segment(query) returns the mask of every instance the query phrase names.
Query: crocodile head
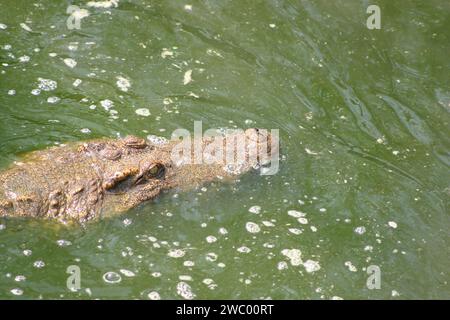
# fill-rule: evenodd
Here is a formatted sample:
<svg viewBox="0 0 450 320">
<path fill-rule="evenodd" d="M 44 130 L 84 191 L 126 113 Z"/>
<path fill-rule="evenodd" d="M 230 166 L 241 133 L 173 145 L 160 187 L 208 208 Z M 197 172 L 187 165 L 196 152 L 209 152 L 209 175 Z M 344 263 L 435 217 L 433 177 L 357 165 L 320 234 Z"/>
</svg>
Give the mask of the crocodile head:
<svg viewBox="0 0 450 320">
<path fill-rule="evenodd" d="M 218 136 L 212 136 L 193 139 L 172 140 L 165 143 L 151 143 L 143 139 L 131 136 L 121 139 L 103 139 L 90 141 L 74 145 L 62 146 L 34 152 L 25 157 L 22 162 L 5 171 L 0 173 L 0 215 L 27 216 L 53 218 L 62 221 L 76 221 L 81 222 L 122 212 L 154 198 L 163 191 L 173 188 L 189 189 L 217 179 L 230 180 L 252 169 L 269 163 L 278 153 L 278 144 L 265 130 L 249 129 Z"/>
<path fill-rule="evenodd" d="M 126 210 L 155 197 L 163 191 L 174 188 L 184 190 L 194 188 L 215 180 L 232 180 L 249 171 L 270 164 L 271 160 L 278 154 L 278 143 L 274 143 L 272 136 L 265 130 L 253 129 L 200 139 L 171 140 L 165 144 L 150 145 L 149 151 L 144 148 L 133 157 L 116 160 L 114 164 L 107 168 L 104 173 L 102 186 L 104 191 L 103 208 L 102 212 L 109 214 Z"/>
</svg>

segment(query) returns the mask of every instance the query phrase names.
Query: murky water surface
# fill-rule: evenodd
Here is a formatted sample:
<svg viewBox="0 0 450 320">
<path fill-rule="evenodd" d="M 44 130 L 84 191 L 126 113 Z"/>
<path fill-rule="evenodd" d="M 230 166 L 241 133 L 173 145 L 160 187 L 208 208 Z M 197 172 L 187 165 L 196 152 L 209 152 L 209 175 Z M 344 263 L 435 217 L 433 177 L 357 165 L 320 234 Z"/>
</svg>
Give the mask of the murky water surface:
<svg viewBox="0 0 450 320">
<path fill-rule="evenodd" d="M 450 44 L 449 1 L 378 1 L 381 8 L 381 30 L 366 29 L 368 1 L 105 1 L 101 2 L 75 1 L 81 29 L 68 29 L 67 1 L 1 0 L 0 5 L 0 167 L 5 168 L 22 153 L 60 143 L 98 137 L 153 134 L 168 137 L 175 128 L 193 129 L 193 120 L 202 120 L 204 129 L 218 127 L 256 127 L 280 129 L 282 156 L 279 173 L 269 178 L 250 173 L 235 184 L 215 184 L 184 193 L 171 192 L 150 203 L 115 218 L 73 229 L 49 222 L 0 218 L 0 298 L 124 298 L 128 299 L 209 298 L 291 299 L 372 298 L 450 298 L 449 273 L 450 122 L 449 60 Z M 67 266 L 79 266 L 81 274 L 81 290 L 73 293 L 66 288 Z M 378 266 L 381 272 L 381 289 L 369 290 L 366 285 L 370 265 Z"/>
</svg>

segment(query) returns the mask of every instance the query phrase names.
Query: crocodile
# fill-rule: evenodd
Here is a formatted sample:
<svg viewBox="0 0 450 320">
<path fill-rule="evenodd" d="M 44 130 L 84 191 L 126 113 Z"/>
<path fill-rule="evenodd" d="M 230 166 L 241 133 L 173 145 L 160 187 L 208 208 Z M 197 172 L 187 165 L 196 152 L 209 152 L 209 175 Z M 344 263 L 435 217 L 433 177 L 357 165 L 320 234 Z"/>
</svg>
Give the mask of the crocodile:
<svg viewBox="0 0 450 320">
<path fill-rule="evenodd" d="M 116 139 L 104 138 L 65 144 L 25 154 L 22 158 L 0 173 L 0 216 L 27 217 L 53 219 L 65 223 L 77 222 L 82 223 L 126 211 L 156 197 L 163 191 L 174 188 L 184 189 L 194 188 L 215 180 L 234 180 L 242 174 L 270 162 L 276 151 L 270 135 L 266 130 L 252 129 L 224 134 L 222 140 L 212 137 L 203 137 L 189 140 L 183 146 L 192 146 L 191 151 L 180 153 L 180 139 L 154 141 L 134 136 Z M 227 148 L 227 141 L 237 141 L 244 138 L 244 156 L 241 161 L 229 164 L 223 161 L 226 155 L 236 158 L 238 148 Z M 208 155 L 214 160 L 204 161 L 197 161 L 194 155 L 195 145 L 200 146 L 203 156 Z M 216 148 L 210 148 L 214 144 L 224 148 L 225 152 L 219 153 Z M 180 156 L 176 157 L 177 151 Z"/>
</svg>

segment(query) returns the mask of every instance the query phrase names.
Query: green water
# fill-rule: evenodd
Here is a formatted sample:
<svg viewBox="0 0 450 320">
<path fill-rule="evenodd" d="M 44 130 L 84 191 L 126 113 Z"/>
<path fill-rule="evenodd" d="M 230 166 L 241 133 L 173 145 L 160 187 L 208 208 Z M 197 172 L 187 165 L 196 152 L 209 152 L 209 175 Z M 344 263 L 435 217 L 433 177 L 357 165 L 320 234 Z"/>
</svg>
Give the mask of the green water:
<svg viewBox="0 0 450 320">
<path fill-rule="evenodd" d="M 1 218 L 0 223 L 0 299 L 77 298 L 148 299 L 149 292 L 164 299 L 183 299 L 176 290 L 180 282 L 187 283 L 196 298 L 349 299 L 450 298 L 450 222 L 449 218 L 450 176 L 450 61 L 450 3 L 446 1 L 375 1 L 381 8 L 381 30 L 369 30 L 366 25 L 368 1 L 161 1 L 123 0 L 109 9 L 87 7 L 87 1 L 55 1 L 1 0 L 0 7 L 0 165 L 3 169 L 21 153 L 61 143 L 98 137 L 153 134 L 168 137 L 177 128 L 193 129 L 193 120 L 201 120 L 204 128 L 228 127 L 280 129 L 281 146 L 280 171 L 274 176 L 262 177 L 256 173 L 244 175 L 238 183 L 206 185 L 206 189 L 181 193 L 169 192 L 153 202 L 111 219 L 71 229 L 50 222 Z M 90 15 L 82 19 L 80 29 L 68 30 L 66 8 L 71 3 L 89 11 Z M 81 272 L 81 290 L 72 293 L 66 286 L 66 267 L 77 264 Z M 366 267 L 377 265 L 381 273 L 381 289 L 368 289 Z M 57 89 L 37 93 L 40 78 L 57 81 Z M 108 272 L 117 272 L 122 281 L 108 284 L 102 277 Z M 127 91 L 120 90 L 117 77 L 126 78 L 131 83 Z M 245 229 L 248 222 L 257 223 L 261 230 L 254 234 Z M 307 214 L 300 221 L 288 213 L 291 209 Z M 300 252 L 303 265 L 285 255 Z M 192 69 L 192 81 L 184 85 L 184 74 Z M 114 103 L 108 112 L 102 105 L 107 99 Z M 248 212 L 252 206 L 262 207 L 259 213 Z M 151 115 L 135 111 L 144 107 Z"/>
</svg>

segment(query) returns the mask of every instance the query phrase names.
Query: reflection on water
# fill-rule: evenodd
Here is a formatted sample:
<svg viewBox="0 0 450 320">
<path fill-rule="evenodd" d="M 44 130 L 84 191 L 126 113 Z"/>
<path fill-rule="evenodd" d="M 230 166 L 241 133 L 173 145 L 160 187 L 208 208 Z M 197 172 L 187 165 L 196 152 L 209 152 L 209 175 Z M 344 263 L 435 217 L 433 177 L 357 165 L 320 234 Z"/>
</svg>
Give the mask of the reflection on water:
<svg viewBox="0 0 450 320">
<path fill-rule="evenodd" d="M 51 222 L 17 219 L 0 219 L 0 297 L 5 298 L 231 298 L 449 298 L 449 162 L 449 22 L 446 18 L 450 8 L 446 1 L 408 2 L 379 1 L 382 17 L 381 31 L 366 29 L 367 1 L 271 1 L 257 4 L 252 1 L 111 1 L 89 6 L 83 0 L 72 3 L 84 11 L 79 28 L 68 28 L 67 2 L 1 1 L 0 6 L 0 166 L 5 167 L 25 152 L 65 142 L 104 136 L 151 135 L 167 137 L 177 128 L 192 128 L 194 120 L 203 120 L 203 127 L 280 128 L 282 158 L 278 175 L 266 177 L 250 174 L 234 184 L 214 184 L 189 192 L 169 192 L 155 201 L 123 215 L 78 229 L 69 229 Z M 67 266 L 80 266 L 81 290 L 73 293 L 66 288 Z M 375 265 L 381 269 L 381 289 L 367 289 L 368 266 Z"/>
</svg>

